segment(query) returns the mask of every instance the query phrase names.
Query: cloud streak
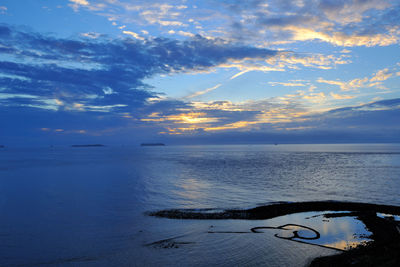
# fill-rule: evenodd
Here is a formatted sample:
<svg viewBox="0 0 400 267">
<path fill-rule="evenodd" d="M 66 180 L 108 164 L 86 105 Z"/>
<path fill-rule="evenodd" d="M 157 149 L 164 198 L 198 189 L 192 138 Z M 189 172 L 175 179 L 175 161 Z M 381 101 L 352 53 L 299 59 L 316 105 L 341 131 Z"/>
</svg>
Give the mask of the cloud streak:
<svg viewBox="0 0 400 267">
<path fill-rule="evenodd" d="M 186 97 L 187 99 L 194 98 L 198 96 L 203 95 L 210 92 L 215 90 L 219 88 L 222 84 L 218 84 L 210 88 L 208 88 L 204 90 L 196 92 Z"/>
</svg>

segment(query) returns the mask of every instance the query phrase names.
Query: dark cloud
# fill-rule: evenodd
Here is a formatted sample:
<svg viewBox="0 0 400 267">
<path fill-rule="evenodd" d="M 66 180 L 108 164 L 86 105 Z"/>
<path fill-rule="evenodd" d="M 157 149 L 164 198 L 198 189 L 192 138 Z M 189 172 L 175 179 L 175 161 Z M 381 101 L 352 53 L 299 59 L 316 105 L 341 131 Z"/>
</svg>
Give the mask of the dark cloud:
<svg viewBox="0 0 400 267">
<path fill-rule="evenodd" d="M 36 33 L 29 30 L 0 25 L 0 116 L 0 139 L 16 143 L 23 141 L 48 143 L 47 138 L 52 137 L 51 142 L 72 142 L 71 140 L 98 140 L 102 142 L 121 143 L 160 138 L 159 132 L 164 132 L 167 127 L 190 128 L 191 124 L 183 120 L 179 120 L 179 116 L 186 113 L 202 113 L 197 117 L 207 119 L 207 127 L 212 128 L 243 122 L 255 122 L 264 115 L 263 111 L 272 110 L 276 113 L 290 117 L 292 113 L 306 112 L 305 107 L 296 102 L 282 104 L 267 100 L 240 105 L 224 102 L 204 103 L 203 107 L 180 100 L 157 98 L 158 94 L 149 86 L 144 83 L 145 79 L 158 75 L 208 70 L 221 64 L 236 60 L 251 59 L 263 59 L 277 55 L 277 51 L 234 44 L 220 39 L 211 40 L 199 36 L 183 41 L 164 38 L 154 38 L 142 41 L 130 39 L 111 39 L 105 35 L 96 39 L 88 38 L 66 39 Z M 284 140 L 310 140 L 310 136 L 314 136 L 323 133 L 325 139 L 338 140 L 333 137 L 339 132 L 354 139 L 357 133 L 365 132 L 366 136 L 386 136 L 387 140 L 400 131 L 400 99 L 392 99 L 355 107 L 347 107 L 316 115 L 298 118 L 289 123 L 257 123 L 247 128 L 226 127 L 223 131 L 207 131 L 201 127 L 187 135 L 205 142 L 217 136 L 228 142 L 251 142 L 255 140 L 265 140 L 265 136 L 275 137 L 284 136 Z M 273 24 L 281 24 L 286 22 L 277 20 L 267 22 Z M 150 114 L 154 114 L 155 121 L 147 120 Z M 380 129 L 385 129 L 385 135 L 379 135 Z M 248 130 L 252 133 L 238 132 Z"/>
<path fill-rule="evenodd" d="M 7 125 L 7 131 L 3 130 L 0 135 L 4 137 L 10 136 L 16 131 L 27 136 L 42 128 L 63 129 L 65 133 L 83 130 L 87 133 L 94 134 L 103 132 L 107 129 L 142 127 L 141 119 L 154 112 L 160 112 L 166 115 L 176 113 L 177 109 L 190 108 L 187 103 L 177 100 L 149 101 L 152 98 L 157 98 L 157 93 L 142 81 L 156 75 L 207 70 L 232 60 L 255 59 L 264 59 L 275 55 L 279 52 L 266 49 L 236 45 L 220 39 L 209 40 L 198 35 L 185 41 L 180 41 L 164 38 L 156 38 L 140 41 L 129 38 L 123 39 L 112 39 L 106 36 L 101 36 L 97 39 L 87 38 L 66 39 L 37 33 L 30 30 L 0 24 L 0 47 L 2 54 L 0 58 L 0 102 L 2 114 L 2 123 Z M 29 120 L 28 124 L 23 124 L 24 118 Z"/>
<path fill-rule="evenodd" d="M 62 39 L 31 32 L 18 30 L 3 24 L 0 29 L 0 43 L 3 50 L 3 56 L 0 62 L 0 73 L 8 76 L 0 79 L 0 84 L 7 93 L 19 94 L 23 93 L 42 97 L 55 98 L 67 102 L 85 101 L 89 103 L 98 105 L 125 104 L 130 108 L 139 106 L 154 94 L 147 85 L 143 83 L 143 79 L 159 74 L 204 70 L 211 68 L 231 60 L 240 60 L 246 58 L 265 58 L 275 55 L 276 51 L 243 46 L 238 46 L 219 40 L 211 40 L 198 36 L 186 41 L 180 41 L 163 38 L 150 39 L 143 42 L 130 39 L 109 39 L 102 37 L 95 39 Z"/>
<path fill-rule="evenodd" d="M 334 109 L 317 115 L 303 117 L 306 121 L 299 123 L 288 124 L 284 127 L 308 127 L 312 131 L 318 130 L 323 131 L 345 131 L 363 133 L 380 132 L 385 131 L 389 135 L 400 131 L 400 98 L 396 99 L 392 99 L 379 101 L 358 106 Z"/>
<path fill-rule="evenodd" d="M 354 107 L 347 107 L 309 116 L 303 116 L 292 122 L 286 123 L 271 124 L 267 123 L 249 131 L 234 129 L 224 131 L 212 132 L 198 132 L 195 135 L 191 134 L 177 137 L 173 136 L 166 137 L 167 141 L 172 143 L 203 144 L 253 144 L 265 143 L 269 144 L 278 143 L 369 143 L 374 142 L 379 143 L 396 142 L 400 142 L 400 99 L 391 99 L 376 102 Z"/>
</svg>

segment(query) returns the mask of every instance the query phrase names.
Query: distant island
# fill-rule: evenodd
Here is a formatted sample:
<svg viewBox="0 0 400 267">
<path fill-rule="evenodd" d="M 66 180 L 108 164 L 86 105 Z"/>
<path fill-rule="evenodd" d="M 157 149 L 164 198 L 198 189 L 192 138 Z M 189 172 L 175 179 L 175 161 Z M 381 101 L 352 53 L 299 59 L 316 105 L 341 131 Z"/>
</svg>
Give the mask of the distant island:
<svg viewBox="0 0 400 267">
<path fill-rule="evenodd" d="M 165 146 L 165 144 L 163 143 L 141 143 L 140 147 L 141 146 Z"/>
<path fill-rule="evenodd" d="M 0 145 L 0 148 L 5 148 L 5 146 L 4 145 Z"/>
<path fill-rule="evenodd" d="M 81 145 L 71 145 L 71 147 L 103 147 L 106 145 L 100 144 L 85 144 Z"/>
</svg>

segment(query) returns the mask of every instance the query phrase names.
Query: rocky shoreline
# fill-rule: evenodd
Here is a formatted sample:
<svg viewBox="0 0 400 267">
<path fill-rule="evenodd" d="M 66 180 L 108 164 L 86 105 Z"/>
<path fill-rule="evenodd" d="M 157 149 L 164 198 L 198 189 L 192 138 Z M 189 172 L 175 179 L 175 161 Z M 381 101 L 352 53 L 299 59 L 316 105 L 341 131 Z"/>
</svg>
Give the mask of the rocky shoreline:
<svg viewBox="0 0 400 267">
<path fill-rule="evenodd" d="M 227 210 L 214 212 L 213 209 L 171 209 L 146 213 L 151 216 L 162 217 L 176 219 L 258 219 L 270 219 L 276 217 L 294 213 L 314 211 L 341 211 L 366 212 L 377 212 L 395 215 L 400 215 L 400 206 L 384 205 L 365 203 L 331 201 L 312 201 L 308 202 L 282 202 L 269 205 L 261 206 L 255 208 L 242 210 L 237 209 L 233 210 Z"/>
<path fill-rule="evenodd" d="M 317 258 L 312 261 L 310 266 L 314 267 L 327 266 L 400 266 L 400 226 L 398 221 L 394 220 L 393 215 L 400 215 L 400 206 L 350 202 L 328 201 L 312 201 L 310 202 L 295 202 L 291 203 L 285 202 L 262 206 L 251 209 L 239 210 L 232 210 L 216 211 L 212 209 L 203 210 L 189 209 L 178 209 L 164 210 L 147 213 L 152 216 L 176 219 L 198 219 L 202 220 L 213 219 L 244 219 L 251 220 L 270 219 L 276 217 L 295 213 L 315 211 L 341 211 L 345 213 L 335 213 L 324 215 L 333 217 L 348 216 L 355 216 L 359 220 L 364 223 L 366 227 L 372 234 L 370 237 L 373 241 L 365 245 L 361 245 L 337 255 L 325 257 Z M 378 216 L 378 213 L 389 214 L 386 217 Z"/>
</svg>

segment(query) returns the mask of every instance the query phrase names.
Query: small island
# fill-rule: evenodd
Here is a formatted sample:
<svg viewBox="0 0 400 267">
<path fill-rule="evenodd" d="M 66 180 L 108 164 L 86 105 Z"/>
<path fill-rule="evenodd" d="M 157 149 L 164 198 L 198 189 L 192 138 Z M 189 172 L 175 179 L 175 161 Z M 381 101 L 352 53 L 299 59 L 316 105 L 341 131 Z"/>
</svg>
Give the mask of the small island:
<svg viewBox="0 0 400 267">
<path fill-rule="evenodd" d="M 141 146 L 165 146 L 165 144 L 163 143 L 141 143 L 140 147 Z"/>
<path fill-rule="evenodd" d="M 100 144 L 85 144 L 81 145 L 71 145 L 71 147 L 103 147 L 106 145 Z"/>
<path fill-rule="evenodd" d="M 5 148 L 5 146 L 4 145 L 0 145 L 0 148 Z"/>
</svg>

